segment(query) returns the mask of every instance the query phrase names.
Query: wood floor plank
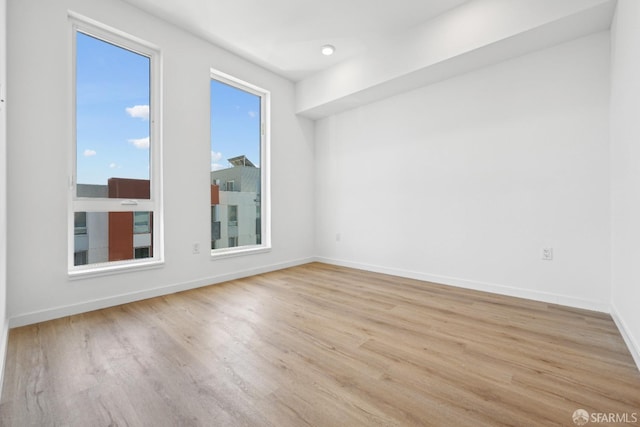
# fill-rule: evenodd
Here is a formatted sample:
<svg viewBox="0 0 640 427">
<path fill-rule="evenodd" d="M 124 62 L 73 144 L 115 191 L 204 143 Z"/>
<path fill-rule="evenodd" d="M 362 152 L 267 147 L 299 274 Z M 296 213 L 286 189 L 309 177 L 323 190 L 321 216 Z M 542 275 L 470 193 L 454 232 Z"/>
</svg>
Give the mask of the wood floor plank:
<svg viewBox="0 0 640 427">
<path fill-rule="evenodd" d="M 317 263 L 306 265 L 11 330 L 0 411 L 0 426 L 381 426 L 573 425 L 571 417 L 575 409 L 640 416 L 640 375 L 611 317 L 605 314 Z"/>
</svg>

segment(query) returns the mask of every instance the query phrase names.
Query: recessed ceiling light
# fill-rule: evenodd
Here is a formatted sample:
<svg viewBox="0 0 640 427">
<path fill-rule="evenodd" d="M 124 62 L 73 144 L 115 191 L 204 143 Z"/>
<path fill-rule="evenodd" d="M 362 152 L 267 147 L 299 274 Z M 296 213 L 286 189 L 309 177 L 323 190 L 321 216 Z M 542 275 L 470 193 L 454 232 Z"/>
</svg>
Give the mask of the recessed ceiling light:
<svg viewBox="0 0 640 427">
<path fill-rule="evenodd" d="M 321 51 L 323 55 L 328 56 L 332 55 L 335 51 L 335 47 L 332 45 L 328 45 L 330 44 L 322 46 Z"/>
</svg>

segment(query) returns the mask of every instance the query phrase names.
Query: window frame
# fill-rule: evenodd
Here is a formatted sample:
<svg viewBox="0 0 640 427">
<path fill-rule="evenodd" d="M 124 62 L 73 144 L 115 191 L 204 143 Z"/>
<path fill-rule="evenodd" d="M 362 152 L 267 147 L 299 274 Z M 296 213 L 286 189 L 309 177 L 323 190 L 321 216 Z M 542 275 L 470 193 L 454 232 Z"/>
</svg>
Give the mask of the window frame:
<svg viewBox="0 0 640 427">
<path fill-rule="evenodd" d="M 158 47 L 137 37 L 71 11 L 69 11 L 71 47 L 70 72 L 70 136 L 69 154 L 70 158 L 68 175 L 69 179 L 68 194 L 68 274 L 70 278 L 109 274 L 135 269 L 144 269 L 164 265 L 164 241 L 162 161 L 162 129 L 161 125 L 162 109 L 162 53 Z M 76 105 L 77 93 L 76 65 L 77 61 L 77 32 L 81 33 L 149 58 L 150 85 L 149 148 L 149 165 L 150 195 L 149 199 L 136 199 L 77 197 L 77 109 Z M 153 257 L 118 261 L 112 261 L 74 266 L 74 212 L 130 212 L 140 211 L 153 212 L 152 230 L 154 244 Z"/>
<path fill-rule="evenodd" d="M 215 260 L 230 257 L 267 252 L 271 251 L 271 198 L 270 175 L 270 141 L 271 115 L 270 110 L 271 93 L 267 90 L 218 70 L 211 67 L 210 72 L 209 86 L 212 79 L 259 97 L 260 101 L 260 182 L 261 244 L 247 245 L 225 248 L 211 249 L 211 259 Z M 209 172 L 209 184 L 211 184 L 211 177 Z M 211 145 L 211 133 L 208 144 Z M 211 108 L 211 98 L 209 104 Z"/>
</svg>

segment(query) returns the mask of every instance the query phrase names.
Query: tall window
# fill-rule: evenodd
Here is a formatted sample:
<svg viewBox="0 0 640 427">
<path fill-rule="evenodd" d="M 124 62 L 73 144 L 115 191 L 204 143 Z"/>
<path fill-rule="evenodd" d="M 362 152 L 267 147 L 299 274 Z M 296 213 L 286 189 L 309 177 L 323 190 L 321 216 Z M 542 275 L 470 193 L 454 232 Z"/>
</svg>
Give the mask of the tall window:
<svg viewBox="0 0 640 427">
<path fill-rule="evenodd" d="M 74 119 L 73 169 L 71 173 L 69 268 L 71 274 L 139 265 L 162 261 L 160 160 L 159 115 L 159 52 L 156 48 L 122 33 L 71 14 L 73 33 L 75 86 L 74 91 L 75 114 Z"/>
<path fill-rule="evenodd" d="M 266 249 L 270 246 L 269 233 L 269 208 L 268 141 L 269 93 L 259 88 L 219 72 L 212 70 L 210 87 L 211 117 L 211 171 L 210 175 L 212 215 L 212 256 Z"/>
</svg>

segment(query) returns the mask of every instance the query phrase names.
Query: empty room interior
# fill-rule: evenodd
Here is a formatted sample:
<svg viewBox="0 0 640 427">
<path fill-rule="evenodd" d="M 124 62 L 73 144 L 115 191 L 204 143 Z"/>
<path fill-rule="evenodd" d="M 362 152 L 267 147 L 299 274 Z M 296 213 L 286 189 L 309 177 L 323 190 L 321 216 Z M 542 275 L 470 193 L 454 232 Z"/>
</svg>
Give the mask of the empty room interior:
<svg viewBox="0 0 640 427">
<path fill-rule="evenodd" d="M 640 0 L 272 0 L 0 0 L 0 426 L 177 426 L 640 425 Z"/>
</svg>

